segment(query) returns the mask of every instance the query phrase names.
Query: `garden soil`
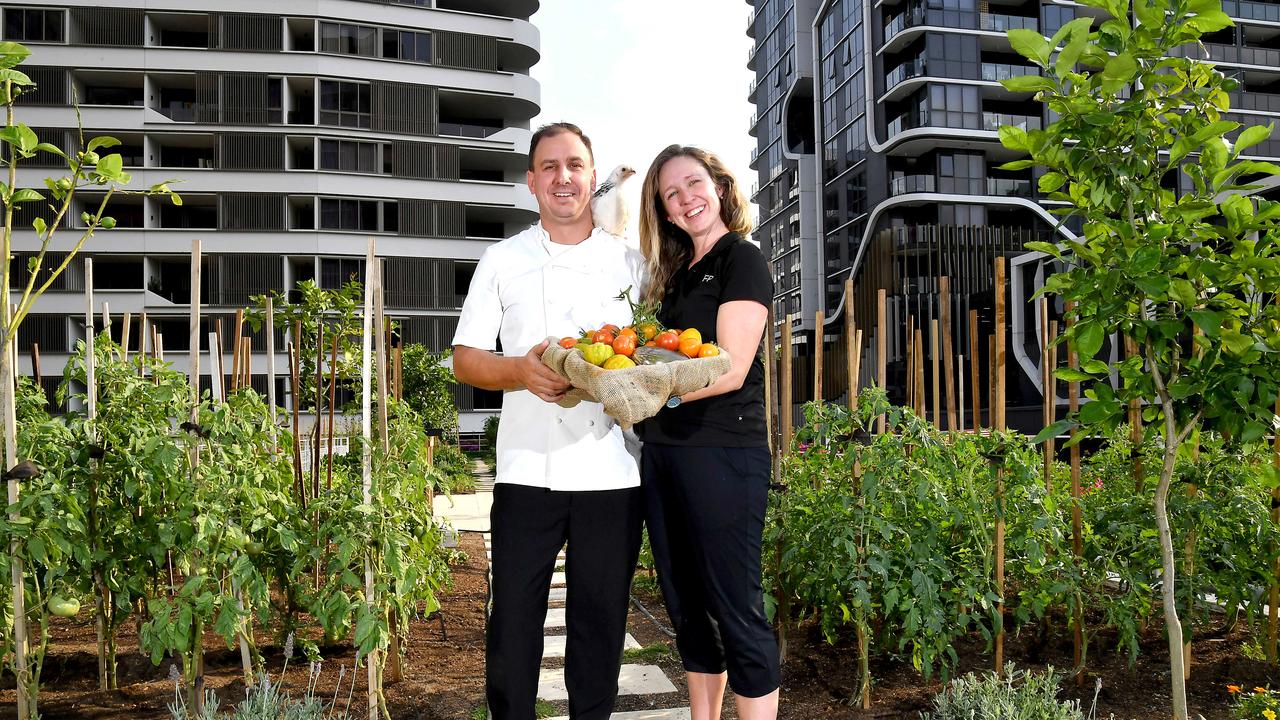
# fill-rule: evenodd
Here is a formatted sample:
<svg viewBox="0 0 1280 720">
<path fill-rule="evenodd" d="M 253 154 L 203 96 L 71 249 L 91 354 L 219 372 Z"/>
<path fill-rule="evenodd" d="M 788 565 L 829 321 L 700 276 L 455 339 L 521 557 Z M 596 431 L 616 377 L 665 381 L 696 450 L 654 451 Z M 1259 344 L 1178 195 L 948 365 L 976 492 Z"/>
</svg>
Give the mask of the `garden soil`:
<svg viewBox="0 0 1280 720">
<path fill-rule="evenodd" d="M 463 533 L 461 542 L 468 561 L 454 568 L 454 587 L 442 597 L 447 641 L 436 616 L 414 622 L 404 680 L 385 688 L 394 720 L 467 720 L 483 701 L 483 608 L 486 591 L 484 550 L 479 534 Z M 916 718 L 942 686 L 938 677 L 926 680 L 905 660 L 873 659 L 872 709 L 855 708 L 855 650 L 850 636 L 829 647 L 812 623 L 790 630 L 790 652 L 783 667 L 782 720 L 861 720 L 865 718 Z M 166 705 L 175 699 L 167 661 L 157 668 L 139 653 L 130 627 L 121 636 L 119 691 L 97 691 L 94 629 L 90 622 L 59 621 L 54 627 L 40 710 L 45 720 L 133 720 L 168 719 Z M 1083 686 L 1065 683 L 1062 697 L 1082 699 L 1086 715 L 1092 705 L 1097 681 L 1097 717 L 1130 720 L 1164 720 L 1169 717 L 1169 688 L 1165 642 L 1158 626 L 1144 636 L 1141 655 L 1132 667 L 1125 656 L 1112 652 L 1113 639 L 1104 633 L 1091 639 L 1091 653 Z M 1228 628 L 1223 617 L 1213 618 L 1218 625 L 1197 631 L 1193 675 L 1187 685 L 1193 717 L 1198 713 L 1208 720 L 1228 720 L 1229 684 L 1241 685 L 1247 693 L 1255 686 L 1280 685 L 1280 672 L 1244 652 L 1251 636 L 1243 622 Z M 661 695 L 620 697 L 618 711 L 688 706 L 682 671 L 664 630 L 633 607 L 629 620 L 631 634 L 649 651 L 635 662 L 660 665 L 680 691 Z M 1046 641 L 1029 631 L 1009 638 L 1005 654 L 1021 668 L 1070 667 L 1071 636 L 1059 618 Z M 208 685 L 216 690 L 226 706 L 243 695 L 238 650 L 227 650 L 219 637 L 206 638 Z M 337 695 L 340 710 L 350 690 L 352 649 L 348 646 L 322 647 L 324 662 L 318 685 L 319 694 L 332 699 L 341 666 L 346 665 L 345 679 Z M 957 648 L 961 672 L 989 669 L 993 659 L 980 639 Z M 665 626 L 665 610 L 650 578 L 641 570 L 636 582 L 636 598 Z M 305 659 L 295 657 L 288 669 L 285 685 L 295 696 L 304 692 L 309 670 Z M 278 681 L 283 658 L 277 638 L 259 637 L 273 680 Z M 0 716 L 12 718 L 15 699 L 11 675 L 0 686 Z M 363 670 L 351 700 L 354 718 L 363 708 Z M 736 720 L 731 698 L 725 704 L 724 719 Z M 564 713 L 568 706 L 557 702 L 557 712 Z"/>
</svg>

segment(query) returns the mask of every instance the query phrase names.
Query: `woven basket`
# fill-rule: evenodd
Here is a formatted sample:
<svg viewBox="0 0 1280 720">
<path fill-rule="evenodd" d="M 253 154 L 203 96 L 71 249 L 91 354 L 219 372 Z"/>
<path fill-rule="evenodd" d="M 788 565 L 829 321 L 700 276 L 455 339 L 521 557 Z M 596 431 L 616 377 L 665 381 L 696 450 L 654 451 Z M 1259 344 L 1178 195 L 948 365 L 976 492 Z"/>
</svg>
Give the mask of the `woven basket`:
<svg viewBox="0 0 1280 720">
<path fill-rule="evenodd" d="M 564 348 L 558 345 L 556 338 L 549 338 L 550 344 L 541 356 L 543 363 L 568 380 L 573 387 L 559 403 L 562 407 L 572 407 L 583 401 L 602 403 L 605 412 L 626 427 L 655 415 L 672 395 L 682 395 L 708 386 L 731 368 L 731 360 L 724 350 L 717 356 L 613 370 L 605 370 L 586 361 L 581 350 Z"/>
</svg>

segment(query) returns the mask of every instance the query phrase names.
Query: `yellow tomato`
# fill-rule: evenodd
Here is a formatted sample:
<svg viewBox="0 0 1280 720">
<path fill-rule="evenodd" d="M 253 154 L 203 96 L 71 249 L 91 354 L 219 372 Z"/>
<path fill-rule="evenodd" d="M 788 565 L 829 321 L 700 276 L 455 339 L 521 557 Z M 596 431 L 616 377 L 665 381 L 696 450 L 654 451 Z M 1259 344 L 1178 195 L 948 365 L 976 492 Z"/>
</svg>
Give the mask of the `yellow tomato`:
<svg viewBox="0 0 1280 720">
<path fill-rule="evenodd" d="M 635 367 L 636 363 L 630 358 L 624 355 L 616 354 L 606 360 L 602 366 L 605 370 L 617 370 Z"/>
<path fill-rule="evenodd" d="M 680 333 L 679 338 L 682 342 L 691 339 L 699 345 L 701 345 L 703 341 L 700 332 L 695 328 L 689 328 Z"/>
</svg>

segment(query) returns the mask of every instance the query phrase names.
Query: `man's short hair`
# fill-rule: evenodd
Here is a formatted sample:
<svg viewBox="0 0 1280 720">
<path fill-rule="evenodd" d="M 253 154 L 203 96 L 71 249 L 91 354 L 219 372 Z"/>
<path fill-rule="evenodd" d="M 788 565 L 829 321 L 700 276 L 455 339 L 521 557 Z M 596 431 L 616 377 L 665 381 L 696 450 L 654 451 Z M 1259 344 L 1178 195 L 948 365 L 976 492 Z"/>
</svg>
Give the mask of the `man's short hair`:
<svg viewBox="0 0 1280 720">
<path fill-rule="evenodd" d="M 537 146 L 543 139 L 566 133 L 572 133 L 580 139 L 588 151 L 590 159 L 594 165 L 594 156 L 591 141 L 578 126 L 567 122 L 557 122 L 540 126 L 532 137 L 530 143 L 528 157 L 529 171 L 535 171 L 534 159 Z"/>
</svg>

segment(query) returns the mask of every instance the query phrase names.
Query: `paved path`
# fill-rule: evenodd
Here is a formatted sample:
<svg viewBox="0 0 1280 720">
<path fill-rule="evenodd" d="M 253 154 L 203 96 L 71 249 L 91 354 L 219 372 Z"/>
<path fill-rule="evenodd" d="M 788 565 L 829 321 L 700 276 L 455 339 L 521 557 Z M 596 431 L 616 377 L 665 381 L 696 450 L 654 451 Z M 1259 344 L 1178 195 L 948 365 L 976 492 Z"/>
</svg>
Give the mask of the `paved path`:
<svg viewBox="0 0 1280 720">
<path fill-rule="evenodd" d="M 566 577 L 563 571 L 564 553 L 562 549 L 553 577 L 544 632 L 544 667 L 540 670 L 538 697 L 544 700 L 558 701 L 567 700 L 563 667 L 545 667 L 546 660 L 564 658 Z M 489 530 L 489 510 L 492 504 L 491 485 L 471 495 L 437 496 L 435 500 L 435 516 L 447 521 L 460 531 L 482 532 L 488 560 L 492 558 Z M 619 696 L 659 695 L 677 692 L 677 688 L 665 674 L 660 666 L 624 663 L 619 671 Z M 613 713 L 612 720 L 687 720 L 691 717 L 687 707 Z M 628 632 L 624 639 L 624 647 L 637 650 L 641 645 Z M 568 720 L 567 715 L 550 720 Z"/>
</svg>

